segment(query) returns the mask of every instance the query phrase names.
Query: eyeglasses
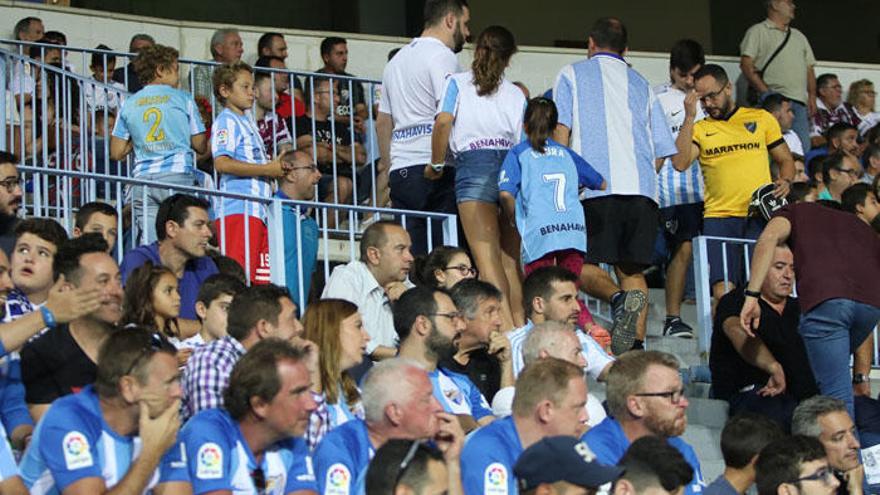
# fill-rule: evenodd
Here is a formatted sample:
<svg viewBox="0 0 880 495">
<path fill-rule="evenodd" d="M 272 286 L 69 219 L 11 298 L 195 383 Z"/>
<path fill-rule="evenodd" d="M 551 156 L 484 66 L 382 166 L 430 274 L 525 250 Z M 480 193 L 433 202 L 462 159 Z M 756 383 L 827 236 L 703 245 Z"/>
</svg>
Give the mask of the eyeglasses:
<svg viewBox="0 0 880 495">
<path fill-rule="evenodd" d="M 21 180 L 17 177 L 11 177 L 0 182 L 0 184 L 4 187 L 8 193 L 12 193 L 17 188 L 21 187 Z"/>
<path fill-rule="evenodd" d="M 418 440 L 412 442 L 412 444 L 403 458 L 399 466 L 399 469 L 395 479 L 394 486 L 395 490 L 398 485 L 403 477 L 410 464 L 414 458 L 422 442 Z"/>
<path fill-rule="evenodd" d="M 725 90 L 727 86 L 725 84 L 725 86 L 716 91 L 708 93 L 706 95 L 699 97 L 700 102 L 704 102 L 707 100 L 714 100 Z"/>
<path fill-rule="evenodd" d="M 643 393 L 637 393 L 633 395 L 641 397 L 664 397 L 669 399 L 672 404 L 679 404 L 683 396 L 684 392 L 684 388 L 680 388 L 680 389 L 672 391 L 663 392 Z"/>
<path fill-rule="evenodd" d="M 134 360 L 125 374 L 126 376 L 130 376 L 138 365 L 141 362 L 146 358 L 150 357 L 158 351 L 167 349 L 170 344 L 166 344 L 158 333 L 152 333 L 150 336 L 150 341 L 148 345 L 144 347 Z"/>
<path fill-rule="evenodd" d="M 822 481 L 826 486 L 830 486 L 832 481 L 833 473 L 827 465 L 817 470 L 817 471 L 813 474 L 798 478 L 792 481 L 792 483 L 797 483 L 803 481 Z"/>
<path fill-rule="evenodd" d="M 457 319 L 464 319 L 463 313 L 456 311 L 457 312 L 439 313 L 429 313 L 428 316 L 440 316 L 448 318 L 453 321 Z"/>
<path fill-rule="evenodd" d="M 266 487 L 266 481 L 264 472 L 262 468 L 258 467 L 250 472 L 250 476 L 256 490 L 257 490 L 257 494 L 261 495 L 265 493 Z"/>
<path fill-rule="evenodd" d="M 444 267 L 444 270 L 458 270 L 462 276 L 469 276 L 467 275 L 475 276 L 478 274 L 478 270 L 474 267 L 465 265 L 462 264 L 458 265 Z"/>
<path fill-rule="evenodd" d="M 856 179 L 859 177 L 859 173 L 857 170 L 851 169 L 846 169 L 838 167 L 835 169 L 841 172 L 849 174 L 852 178 Z"/>
</svg>

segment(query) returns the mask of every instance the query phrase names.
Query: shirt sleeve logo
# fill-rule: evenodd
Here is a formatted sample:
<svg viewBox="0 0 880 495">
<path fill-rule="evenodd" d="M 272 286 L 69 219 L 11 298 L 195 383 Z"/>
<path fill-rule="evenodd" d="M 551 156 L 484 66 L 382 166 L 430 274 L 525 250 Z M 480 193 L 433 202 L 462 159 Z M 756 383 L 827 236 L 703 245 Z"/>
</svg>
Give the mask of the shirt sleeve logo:
<svg viewBox="0 0 880 495">
<path fill-rule="evenodd" d="M 484 472 L 484 495 L 508 495 L 508 472 L 506 466 L 497 462 L 487 466 Z"/>
<path fill-rule="evenodd" d="M 218 479 L 222 478 L 223 451 L 216 443 L 205 443 L 198 449 L 196 461 L 197 463 L 196 477 L 200 479 Z"/>
<path fill-rule="evenodd" d="M 217 131 L 215 136 L 216 144 L 219 146 L 227 145 L 228 141 L 228 129 L 221 129 Z"/>
<path fill-rule="evenodd" d="M 94 463 L 88 440 L 84 434 L 78 431 L 71 431 L 64 436 L 63 441 L 63 448 L 64 458 L 67 469 L 72 470 L 84 468 L 93 466 Z"/>
<path fill-rule="evenodd" d="M 347 495 L 350 493 L 351 479 L 351 474 L 348 468 L 339 462 L 330 466 L 326 475 L 324 495 Z"/>
</svg>

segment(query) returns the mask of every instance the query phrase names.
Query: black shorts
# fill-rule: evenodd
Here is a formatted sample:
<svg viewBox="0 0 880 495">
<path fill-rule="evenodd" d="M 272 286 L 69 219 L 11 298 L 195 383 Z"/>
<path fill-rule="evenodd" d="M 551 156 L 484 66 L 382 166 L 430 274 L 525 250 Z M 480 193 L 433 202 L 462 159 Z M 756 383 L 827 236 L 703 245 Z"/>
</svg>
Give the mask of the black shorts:
<svg viewBox="0 0 880 495">
<path fill-rule="evenodd" d="M 587 249 L 586 262 L 593 264 L 604 263 L 613 265 L 624 264 L 633 264 L 647 266 L 652 263 L 654 246 L 659 226 L 659 207 L 652 199 L 642 196 L 632 196 L 612 195 L 583 201 L 587 232 Z"/>
<path fill-rule="evenodd" d="M 669 252 L 673 254 L 683 242 L 691 241 L 694 237 L 698 236 L 702 229 L 703 213 L 703 203 L 699 202 L 668 207 L 660 209 L 661 225 L 661 231 L 665 239 Z"/>
</svg>

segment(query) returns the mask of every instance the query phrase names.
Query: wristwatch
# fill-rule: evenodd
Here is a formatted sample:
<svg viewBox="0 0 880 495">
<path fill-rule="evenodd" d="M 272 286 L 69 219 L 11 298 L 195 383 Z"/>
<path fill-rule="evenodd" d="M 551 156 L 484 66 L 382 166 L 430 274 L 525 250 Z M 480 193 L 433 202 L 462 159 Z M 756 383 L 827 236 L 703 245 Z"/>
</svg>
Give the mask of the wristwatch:
<svg viewBox="0 0 880 495">
<path fill-rule="evenodd" d="M 430 165 L 432 169 L 436 172 L 439 172 L 443 170 L 443 169 L 446 165 L 446 164 L 442 162 L 440 163 L 435 163 Z"/>
<path fill-rule="evenodd" d="M 852 384 L 862 384 L 867 382 L 870 381 L 870 376 L 866 374 L 858 373 L 857 373 L 853 375 Z"/>
<path fill-rule="evenodd" d="M 760 292 L 756 291 L 752 291 L 748 289 L 744 289 L 744 295 L 748 297 L 760 298 L 761 294 Z"/>
</svg>

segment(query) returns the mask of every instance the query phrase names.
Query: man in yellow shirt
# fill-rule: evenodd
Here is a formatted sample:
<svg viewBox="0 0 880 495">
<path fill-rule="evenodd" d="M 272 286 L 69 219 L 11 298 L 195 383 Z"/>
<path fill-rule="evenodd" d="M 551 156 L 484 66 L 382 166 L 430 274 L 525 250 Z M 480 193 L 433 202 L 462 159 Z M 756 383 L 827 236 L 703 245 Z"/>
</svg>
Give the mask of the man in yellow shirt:
<svg viewBox="0 0 880 495">
<path fill-rule="evenodd" d="M 714 64 L 707 64 L 694 74 L 695 88 L 685 98 L 685 120 L 676 141 L 678 153 L 672 160 L 675 170 L 685 171 L 695 159 L 699 159 L 705 185 L 703 235 L 720 237 L 757 239 L 763 227 L 763 220 L 747 218 L 748 206 L 752 193 L 760 187 L 771 182 L 768 153 L 781 169 L 774 193 L 778 198 L 786 195 L 795 172 L 793 158 L 782 136 L 779 124 L 771 114 L 761 109 L 743 108 L 735 105 L 728 76 L 722 67 Z M 728 244 L 726 251 L 726 274 L 721 241 L 708 242 L 710 273 L 713 295 L 717 299 L 742 281 L 743 252 Z M 707 118 L 695 123 L 697 99 L 701 102 Z"/>
</svg>

